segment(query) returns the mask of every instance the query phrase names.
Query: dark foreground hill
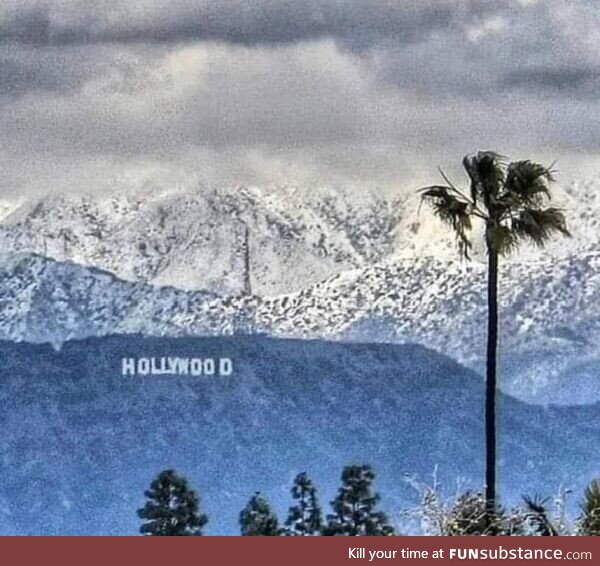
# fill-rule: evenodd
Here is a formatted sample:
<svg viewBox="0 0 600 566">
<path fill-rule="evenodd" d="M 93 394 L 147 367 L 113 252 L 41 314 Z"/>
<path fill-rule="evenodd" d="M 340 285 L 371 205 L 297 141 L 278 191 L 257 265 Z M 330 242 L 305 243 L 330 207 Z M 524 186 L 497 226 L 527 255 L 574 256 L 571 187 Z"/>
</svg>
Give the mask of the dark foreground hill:
<svg viewBox="0 0 600 566">
<path fill-rule="evenodd" d="M 139 524 L 134 511 L 143 503 L 143 491 L 157 472 L 171 466 L 182 472 L 199 491 L 210 518 L 208 534 L 237 534 L 237 515 L 254 490 L 264 491 L 283 517 L 289 503 L 288 490 L 295 473 L 307 470 L 320 487 L 323 506 L 333 497 L 343 464 L 367 462 L 375 466 L 385 509 L 396 518 L 403 507 L 415 505 L 416 497 L 404 480 L 405 473 L 427 477 L 438 467 L 438 477 L 454 490 L 458 478 L 464 485 L 477 486 L 483 473 L 482 382 L 477 375 L 445 357 L 418 346 L 371 345 L 277 340 L 261 337 L 174 339 L 117 336 L 66 343 L 60 353 L 45 345 L 0 343 L 0 370 L 0 534 L 135 534 Z M 514 500 L 522 493 L 554 493 L 561 483 L 579 490 L 600 470 L 600 406 L 545 408 L 527 405 L 505 396 L 500 399 L 501 431 L 501 490 L 506 500 Z M 122 358 L 164 357 L 232 358 L 234 366 L 231 376 L 122 376 Z"/>
</svg>

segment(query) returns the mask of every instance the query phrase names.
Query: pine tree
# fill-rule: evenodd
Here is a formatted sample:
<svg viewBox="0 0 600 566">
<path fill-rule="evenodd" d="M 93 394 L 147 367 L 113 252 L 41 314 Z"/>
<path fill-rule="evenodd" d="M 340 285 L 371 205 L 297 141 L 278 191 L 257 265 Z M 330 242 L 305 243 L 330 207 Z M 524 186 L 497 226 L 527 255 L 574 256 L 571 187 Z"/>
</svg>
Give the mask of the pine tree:
<svg viewBox="0 0 600 566">
<path fill-rule="evenodd" d="M 328 523 L 322 534 L 328 536 L 387 536 L 394 535 L 394 530 L 384 512 L 375 510 L 381 497 L 373 490 L 372 485 L 375 478 L 375 474 L 369 465 L 345 467 L 342 474 L 342 484 L 337 496 L 331 503 L 334 513 L 327 517 Z"/>
<path fill-rule="evenodd" d="M 580 519 L 580 534 L 583 536 L 600 536 L 600 480 L 595 480 L 585 489 L 584 501 L 581 506 L 582 511 L 582 515 Z"/>
<path fill-rule="evenodd" d="M 319 534 L 322 526 L 322 518 L 321 509 L 318 502 L 316 488 L 307 473 L 303 472 L 296 476 L 291 492 L 295 504 L 290 508 L 286 524 L 285 534 L 288 536 L 313 536 Z"/>
<path fill-rule="evenodd" d="M 140 528 L 141 535 L 150 536 L 201 536 L 203 527 L 208 523 L 207 515 L 199 513 L 199 499 L 196 493 L 189 487 L 186 479 L 178 475 L 172 470 L 165 470 L 159 474 L 145 493 L 147 500 L 145 506 L 137 511 L 138 516 L 145 521 Z"/>
<path fill-rule="evenodd" d="M 256 492 L 249 501 L 245 508 L 241 511 L 239 520 L 240 522 L 242 536 L 279 536 L 281 533 L 277 516 L 271 508 L 265 497 L 260 492 Z"/>
</svg>

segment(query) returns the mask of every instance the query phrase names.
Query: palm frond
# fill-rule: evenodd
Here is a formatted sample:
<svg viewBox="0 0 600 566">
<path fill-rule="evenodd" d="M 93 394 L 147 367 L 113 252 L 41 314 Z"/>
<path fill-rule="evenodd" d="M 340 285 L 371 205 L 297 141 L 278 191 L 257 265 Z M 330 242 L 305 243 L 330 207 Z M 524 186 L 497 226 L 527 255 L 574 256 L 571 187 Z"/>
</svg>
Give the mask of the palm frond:
<svg viewBox="0 0 600 566">
<path fill-rule="evenodd" d="M 541 205 L 544 198 L 551 199 L 549 184 L 554 181 L 553 173 L 551 169 L 540 164 L 527 160 L 512 162 L 508 165 L 505 184 L 506 194 L 524 205 L 532 204 Z"/>
<path fill-rule="evenodd" d="M 504 225 L 495 225 L 489 229 L 489 236 L 494 249 L 501 255 L 508 255 L 517 249 L 519 241 L 518 242 L 518 237 L 512 229 Z"/>
<path fill-rule="evenodd" d="M 581 506 L 582 513 L 580 527 L 581 534 L 585 536 L 600 536 L 600 480 L 594 480 L 586 489 L 584 495 L 584 500 Z"/>
<path fill-rule="evenodd" d="M 466 155 L 463 159 L 462 163 L 464 168 L 468 175 L 470 180 L 470 186 L 471 198 L 473 203 L 477 204 L 481 191 L 480 189 L 481 181 L 479 177 L 477 169 L 475 165 L 475 160 L 474 156 Z"/>
<path fill-rule="evenodd" d="M 471 198 L 474 203 L 487 200 L 488 187 L 490 186 L 490 179 L 486 177 L 490 171 L 488 167 L 491 158 L 484 158 L 481 152 L 475 155 L 468 155 L 463 158 L 463 166 L 470 180 L 470 186 Z M 482 158 L 486 162 L 482 164 Z"/>
<path fill-rule="evenodd" d="M 559 536 L 559 533 L 557 529 L 553 524 L 548 515 L 547 505 L 548 501 L 547 499 L 543 499 L 536 495 L 532 498 L 527 496 L 523 496 L 527 511 L 526 515 L 526 519 L 533 529 L 536 534 L 540 536 Z"/>
<path fill-rule="evenodd" d="M 508 161 L 507 157 L 494 150 L 482 150 L 477 152 L 477 156 L 480 158 L 487 158 L 492 159 L 500 165 L 505 166 Z"/>
<path fill-rule="evenodd" d="M 566 236 L 571 235 L 567 227 L 565 217 L 563 213 L 560 209 L 552 207 L 542 209 L 529 207 L 520 211 L 512 221 L 512 230 L 517 238 L 523 240 L 527 240 L 539 247 L 543 247 L 553 234 L 559 233 Z"/>
<path fill-rule="evenodd" d="M 468 259 L 470 250 L 472 246 L 467 234 L 472 228 L 471 216 L 472 208 L 471 204 L 452 194 L 452 187 L 436 185 L 423 188 L 419 191 L 421 194 L 421 200 L 431 207 L 435 215 L 445 223 L 451 226 L 456 234 L 459 251 Z"/>
<path fill-rule="evenodd" d="M 600 480 L 593 480 L 590 484 L 586 489 L 584 493 L 584 501 L 582 505 L 582 511 L 589 513 L 600 509 Z"/>
<path fill-rule="evenodd" d="M 481 151 L 472 156 L 466 156 L 463 160 L 463 165 L 471 181 L 471 195 L 474 202 L 483 201 L 488 211 L 492 207 L 504 184 L 505 174 L 505 158 L 496 152 L 490 151 Z"/>
</svg>

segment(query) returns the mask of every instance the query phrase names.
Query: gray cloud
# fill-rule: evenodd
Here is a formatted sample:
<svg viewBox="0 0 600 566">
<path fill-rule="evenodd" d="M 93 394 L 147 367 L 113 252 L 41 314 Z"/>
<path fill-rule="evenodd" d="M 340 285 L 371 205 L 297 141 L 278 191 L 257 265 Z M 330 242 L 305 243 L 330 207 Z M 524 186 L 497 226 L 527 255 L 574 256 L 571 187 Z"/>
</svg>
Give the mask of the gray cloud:
<svg viewBox="0 0 600 566">
<path fill-rule="evenodd" d="M 535 91 L 542 91 L 559 92 L 568 91 L 567 94 L 575 92 L 596 96 L 600 85 L 600 68 L 586 67 L 553 67 L 548 68 L 524 68 L 507 74 L 502 85 L 511 88 L 518 88 Z"/>
<path fill-rule="evenodd" d="M 276 44 L 332 38 L 356 47 L 365 47 L 384 40 L 399 42 L 423 40 L 433 31 L 472 21 L 497 13 L 511 3 L 505 0 L 406 0 L 398 3 L 385 0 L 308 0 L 301 2 L 290 0 L 226 0 L 152 0 L 144 2 L 123 2 L 119 0 L 100 0 L 93 2 L 54 0 L 6 0 L 6 7 L 0 7 L 0 37 L 5 41 L 37 45 L 83 44 L 97 42 L 150 42 L 221 41 L 245 45 Z"/>
<path fill-rule="evenodd" d="M 42 68 L 22 62 L 18 62 L 13 59 L 4 57 L 0 57 L 0 97 L 5 96 L 14 97 L 33 90 L 61 90 L 63 83 L 62 79 L 52 72 L 48 73 Z"/>
<path fill-rule="evenodd" d="M 102 72 L 106 62 L 98 50 L 87 51 L 85 58 L 81 58 L 81 51 L 61 48 L 48 48 L 43 50 L 27 47 L 12 48 L 0 45 L 0 103 L 4 99 L 13 100 L 29 93 L 58 93 L 67 94 L 78 88 L 88 80 Z"/>
<path fill-rule="evenodd" d="M 436 179 L 436 165 L 458 163 L 463 154 L 483 147 L 551 162 L 556 157 L 563 169 L 584 163 L 596 167 L 600 158 L 600 102 L 590 95 L 597 87 L 600 58 L 600 16 L 586 0 L 572 2 L 519 0 L 497 2 L 430 0 L 400 2 L 316 0 L 304 2 L 273 0 L 208 2 L 188 0 L 105 1 L 63 0 L 44 1 L 4 0 L 0 6 L 0 192 L 55 190 L 101 190 L 122 184 L 203 182 L 234 184 L 296 183 L 308 187 L 317 184 L 398 188 Z"/>
</svg>

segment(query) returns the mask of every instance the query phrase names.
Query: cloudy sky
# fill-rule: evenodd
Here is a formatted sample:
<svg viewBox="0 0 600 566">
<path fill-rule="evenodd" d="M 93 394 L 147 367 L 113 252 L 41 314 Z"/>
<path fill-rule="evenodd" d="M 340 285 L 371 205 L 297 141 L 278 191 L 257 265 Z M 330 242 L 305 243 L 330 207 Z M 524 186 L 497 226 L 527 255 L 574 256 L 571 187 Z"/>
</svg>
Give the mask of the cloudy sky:
<svg viewBox="0 0 600 566">
<path fill-rule="evenodd" d="M 436 165 L 452 170 L 463 154 L 479 149 L 494 149 L 511 156 L 557 162 L 565 180 L 600 170 L 600 7 L 594 0 L 97 0 L 1 0 L 0 17 L 0 194 L 74 190 L 105 191 L 130 187 L 212 184 L 270 184 L 327 185 L 402 190 L 436 178 Z"/>
</svg>

